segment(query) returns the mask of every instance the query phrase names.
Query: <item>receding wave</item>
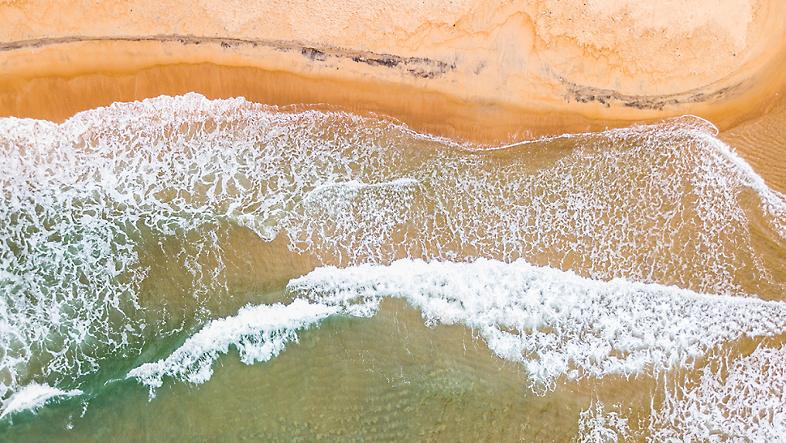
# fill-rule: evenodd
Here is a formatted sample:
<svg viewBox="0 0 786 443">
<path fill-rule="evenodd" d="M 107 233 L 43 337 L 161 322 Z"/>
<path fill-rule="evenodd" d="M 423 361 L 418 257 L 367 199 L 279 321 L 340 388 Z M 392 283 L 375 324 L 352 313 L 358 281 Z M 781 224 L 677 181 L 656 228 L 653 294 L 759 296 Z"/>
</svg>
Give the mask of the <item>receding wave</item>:
<svg viewBox="0 0 786 443">
<path fill-rule="evenodd" d="M 629 426 L 628 419 L 623 415 L 616 411 L 606 411 L 604 403 L 596 401 L 591 404 L 589 408 L 581 412 L 579 416 L 578 443 L 608 442 L 629 441 L 632 437 Z"/>
<path fill-rule="evenodd" d="M 658 440 L 709 441 L 721 436 L 742 441 L 780 441 L 786 433 L 786 346 L 774 347 L 758 347 L 752 354 L 739 359 L 719 358 L 714 360 L 714 364 L 704 367 L 698 382 L 687 380 L 680 386 L 674 386 L 668 392 L 662 408 L 654 412 L 650 428 L 652 437 Z"/>
</svg>

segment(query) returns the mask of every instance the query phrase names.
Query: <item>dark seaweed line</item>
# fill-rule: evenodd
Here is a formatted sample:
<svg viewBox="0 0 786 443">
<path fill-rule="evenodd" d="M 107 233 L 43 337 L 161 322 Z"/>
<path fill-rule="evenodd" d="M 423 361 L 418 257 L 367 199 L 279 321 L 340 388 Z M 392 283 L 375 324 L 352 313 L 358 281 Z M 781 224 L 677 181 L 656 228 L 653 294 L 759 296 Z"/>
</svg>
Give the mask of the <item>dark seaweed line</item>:
<svg viewBox="0 0 786 443">
<path fill-rule="evenodd" d="M 679 93 L 659 95 L 634 95 L 624 94 L 614 90 L 580 85 L 558 76 L 558 80 L 564 85 L 568 92 L 567 99 L 583 103 L 597 102 L 609 107 L 614 103 L 618 103 L 624 106 L 644 110 L 662 110 L 667 106 L 688 103 L 695 103 L 717 101 L 727 97 L 740 90 L 744 82 L 739 82 L 733 85 L 720 88 L 710 92 L 703 92 L 713 85 L 709 85 Z"/>
<path fill-rule="evenodd" d="M 315 62 L 323 62 L 332 57 L 340 59 L 347 59 L 370 66 L 394 69 L 401 69 L 416 77 L 431 79 L 444 74 L 456 68 L 455 63 L 449 63 L 439 60 L 421 57 L 406 57 L 390 54 L 345 49 L 336 47 L 307 45 L 296 41 L 257 39 L 245 39 L 239 38 L 184 35 L 153 35 L 151 36 L 73 36 L 4 42 L 0 43 L 0 52 L 80 42 L 148 42 L 179 43 L 185 45 L 213 44 L 226 48 L 246 46 L 255 47 L 263 47 L 283 51 L 299 51 L 301 55 Z"/>
</svg>

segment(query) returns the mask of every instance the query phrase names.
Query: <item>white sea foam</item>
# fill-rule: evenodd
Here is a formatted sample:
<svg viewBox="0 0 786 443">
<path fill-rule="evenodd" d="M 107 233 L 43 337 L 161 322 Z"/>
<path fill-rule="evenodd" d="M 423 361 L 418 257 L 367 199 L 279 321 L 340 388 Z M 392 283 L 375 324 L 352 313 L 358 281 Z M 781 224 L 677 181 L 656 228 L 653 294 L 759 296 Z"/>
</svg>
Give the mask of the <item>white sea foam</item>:
<svg viewBox="0 0 786 443">
<path fill-rule="evenodd" d="M 241 361 L 247 364 L 267 361 L 275 357 L 284 350 L 287 344 L 298 339 L 297 332 L 309 328 L 325 318 L 340 311 L 339 307 L 310 303 L 304 300 L 296 300 L 288 305 L 277 304 L 271 305 L 248 306 L 242 309 L 234 316 L 213 320 L 197 333 L 187 339 L 184 344 L 166 358 L 155 362 L 144 364 L 130 371 L 127 376 L 135 378 L 151 389 L 151 398 L 154 394 L 154 389 L 162 386 L 165 376 L 196 384 L 204 383 L 212 377 L 213 372 L 212 365 L 219 355 L 227 353 L 231 345 L 239 351 Z"/>
<path fill-rule="evenodd" d="M 652 441 L 731 441 L 772 442 L 784 441 L 786 437 L 786 345 L 779 348 L 760 347 L 751 354 L 737 359 L 721 358 L 714 360 L 713 364 L 704 367 L 698 384 L 687 380 L 667 389 L 665 400 L 659 408 L 654 409 L 649 430 Z"/>
<path fill-rule="evenodd" d="M 613 410 L 607 411 L 604 404 L 599 401 L 593 401 L 589 408 L 580 413 L 578 425 L 578 434 L 576 442 L 581 443 L 616 443 L 622 441 L 629 441 L 631 434 L 627 418 L 618 412 Z"/>
<path fill-rule="evenodd" d="M 393 188 L 400 188 L 417 185 L 419 181 L 409 178 L 400 178 L 389 182 L 375 183 L 367 184 L 357 180 L 353 180 L 345 182 L 329 183 L 321 184 L 307 193 L 305 199 L 320 199 L 323 193 L 338 189 L 345 192 L 353 193 L 363 189 L 392 187 Z"/>
<path fill-rule="evenodd" d="M 289 282 L 288 291 L 320 303 L 344 307 L 356 315 L 371 315 L 383 297 L 400 297 L 421 311 L 428 324 L 462 324 L 476 330 L 495 354 L 502 358 L 521 363 L 528 372 L 533 389 L 553 388 L 557 379 L 562 376 L 572 379 L 613 375 L 633 376 L 646 373 L 655 374 L 673 367 L 688 368 L 718 345 L 743 337 L 762 337 L 786 333 L 786 303 L 764 301 L 753 298 L 707 295 L 664 285 L 635 283 L 620 279 L 605 282 L 582 278 L 573 273 L 531 265 L 521 260 L 510 263 L 481 259 L 471 263 L 429 262 L 405 259 L 383 266 L 369 264 L 346 268 L 322 267 Z"/>
<path fill-rule="evenodd" d="M 45 405 L 49 401 L 57 398 L 70 397 L 81 395 L 83 392 L 77 389 L 66 391 L 43 384 L 32 383 L 23 387 L 9 398 L 5 403 L 0 415 L 0 419 L 13 414 L 23 411 L 34 411 Z"/>
<path fill-rule="evenodd" d="M 195 94 L 118 104 L 81 113 L 61 124 L 12 118 L 0 119 L 0 270 L 0 370 L 6 375 L 0 383 L 0 399 L 7 398 L 29 379 L 68 380 L 97 371 L 103 355 L 118 349 L 132 354 L 147 337 L 173 333 L 160 322 L 145 323 L 139 317 L 164 318 L 167 312 L 144 312 L 137 295 L 149 271 L 140 261 L 140 251 L 147 247 L 192 277 L 191 291 L 198 302 L 230 292 L 224 277 L 226 251 L 220 247 L 231 223 L 247 227 L 265 241 L 284 234 L 292 251 L 306 253 L 327 264 L 386 263 L 404 256 L 458 261 L 479 256 L 511 261 L 519 258 L 601 279 L 623 277 L 632 280 L 673 284 L 699 291 L 741 294 L 757 292 L 783 293 L 784 283 L 773 278 L 773 270 L 784 263 L 764 260 L 751 231 L 751 212 L 760 207 L 779 238 L 766 239 L 780 245 L 785 240 L 786 198 L 772 191 L 699 120 L 687 118 L 661 124 L 570 136 L 550 161 L 531 164 L 531 155 L 517 155 L 518 146 L 488 154 L 467 151 L 443 140 L 419 135 L 400 125 L 339 112 L 287 112 L 237 99 L 212 101 Z"/>
</svg>

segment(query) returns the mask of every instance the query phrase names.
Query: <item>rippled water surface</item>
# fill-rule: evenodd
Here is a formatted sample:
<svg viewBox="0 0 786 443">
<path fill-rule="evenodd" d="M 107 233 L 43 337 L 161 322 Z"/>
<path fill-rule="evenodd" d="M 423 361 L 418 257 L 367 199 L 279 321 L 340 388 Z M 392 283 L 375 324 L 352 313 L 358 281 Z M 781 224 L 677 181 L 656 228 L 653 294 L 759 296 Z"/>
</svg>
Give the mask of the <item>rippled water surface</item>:
<svg viewBox="0 0 786 443">
<path fill-rule="evenodd" d="M 338 440 L 350 439 L 548 441 L 666 438 L 775 440 L 786 433 L 786 196 L 769 188 L 718 136 L 710 122 L 688 116 L 652 125 L 552 138 L 490 150 L 422 135 L 387 120 L 338 112 L 267 107 L 238 100 L 215 101 L 189 95 L 122 104 L 81 113 L 60 125 L 38 120 L 0 119 L 0 402 L 0 439 L 5 441 Z"/>
</svg>

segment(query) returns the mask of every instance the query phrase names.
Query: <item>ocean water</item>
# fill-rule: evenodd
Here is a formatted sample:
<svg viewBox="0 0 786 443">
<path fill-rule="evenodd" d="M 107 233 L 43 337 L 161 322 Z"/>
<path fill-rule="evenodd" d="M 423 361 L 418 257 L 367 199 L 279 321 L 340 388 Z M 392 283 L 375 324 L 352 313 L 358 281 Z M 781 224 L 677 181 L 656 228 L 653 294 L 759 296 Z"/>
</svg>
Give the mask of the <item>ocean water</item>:
<svg viewBox="0 0 786 443">
<path fill-rule="evenodd" d="M 335 441 L 339 440 L 512 441 L 777 440 L 786 434 L 786 198 L 772 189 L 717 136 L 713 124 L 693 116 L 596 133 L 572 134 L 490 149 L 419 134 L 390 119 L 326 110 L 269 107 L 240 100 L 212 100 L 193 94 L 118 104 L 81 113 L 62 123 L 0 118 L 0 432 L 1 441 Z"/>
</svg>

